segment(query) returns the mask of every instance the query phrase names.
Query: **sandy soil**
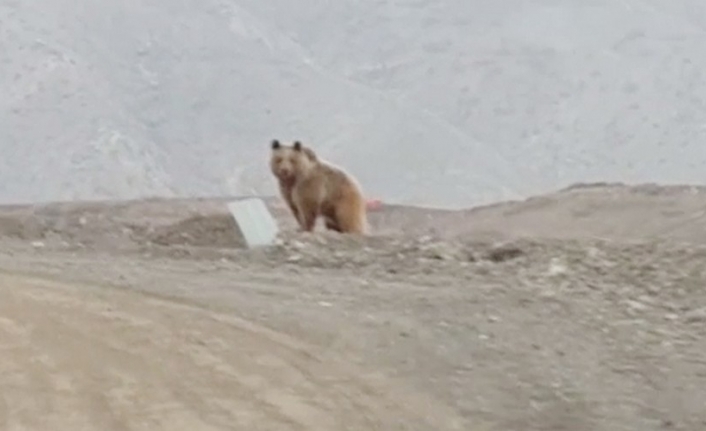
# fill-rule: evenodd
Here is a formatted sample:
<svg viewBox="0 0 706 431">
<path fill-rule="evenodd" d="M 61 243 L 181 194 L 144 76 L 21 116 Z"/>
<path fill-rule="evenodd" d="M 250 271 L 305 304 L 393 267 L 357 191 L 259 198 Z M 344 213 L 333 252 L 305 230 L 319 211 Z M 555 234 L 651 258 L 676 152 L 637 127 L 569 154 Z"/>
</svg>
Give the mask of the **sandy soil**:
<svg viewBox="0 0 706 431">
<path fill-rule="evenodd" d="M 392 206 L 370 215 L 375 235 L 360 240 L 329 233 L 294 234 L 290 217 L 276 198 L 268 202 L 285 230 L 276 247 L 246 251 L 221 199 L 54 204 L 0 208 L 0 430 L 484 430 L 535 431 L 706 430 L 706 246 L 706 192 L 696 187 L 627 186 L 606 184 L 574 187 L 548 196 L 465 211 L 446 211 Z"/>
</svg>

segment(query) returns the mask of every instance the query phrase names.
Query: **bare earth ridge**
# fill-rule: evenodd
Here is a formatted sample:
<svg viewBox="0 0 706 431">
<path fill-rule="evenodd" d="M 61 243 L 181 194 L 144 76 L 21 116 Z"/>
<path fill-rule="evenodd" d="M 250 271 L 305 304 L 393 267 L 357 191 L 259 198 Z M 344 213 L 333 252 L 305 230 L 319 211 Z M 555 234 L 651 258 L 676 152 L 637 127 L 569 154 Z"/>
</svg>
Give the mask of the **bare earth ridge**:
<svg viewBox="0 0 706 431">
<path fill-rule="evenodd" d="M 461 211 L 388 206 L 370 216 L 375 235 L 362 240 L 329 233 L 295 234 L 291 218 L 276 198 L 267 201 L 285 229 L 276 247 L 246 251 L 223 204 L 228 198 L 65 203 L 0 207 L 0 430 L 488 430 L 531 431 L 706 430 L 706 342 L 702 330 L 706 317 L 706 188 L 685 186 L 597 184 L 575 186 L 547 196 Z"/>
</svg>

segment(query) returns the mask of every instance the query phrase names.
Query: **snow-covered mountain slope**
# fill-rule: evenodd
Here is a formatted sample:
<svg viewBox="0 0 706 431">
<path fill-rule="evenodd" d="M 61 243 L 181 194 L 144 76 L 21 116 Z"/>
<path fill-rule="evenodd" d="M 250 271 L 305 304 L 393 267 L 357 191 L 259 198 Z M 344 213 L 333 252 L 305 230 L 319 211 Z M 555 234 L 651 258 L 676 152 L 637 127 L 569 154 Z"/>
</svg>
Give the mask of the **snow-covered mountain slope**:
<svg viewBox="0 0 706 431">
<path fill-rule="evenodd" d="M 578 181 L 702 182 L 706 177 L 706 121 L 703 114 L 706 102 L 706 4 L 696 0 L 559 0 L 409 0 L 405 1 L 225 0 L 122 0 L 8 0 L 0 3 L 0 185 L 0 202 L 17 201 L 276 192 L 267 168 L 269 141 L 301 139 L 329 159 L 354 173 L 369 194 L 389 201 L 442 206 L 465 206 L 542 192 Z"/>
</svg>

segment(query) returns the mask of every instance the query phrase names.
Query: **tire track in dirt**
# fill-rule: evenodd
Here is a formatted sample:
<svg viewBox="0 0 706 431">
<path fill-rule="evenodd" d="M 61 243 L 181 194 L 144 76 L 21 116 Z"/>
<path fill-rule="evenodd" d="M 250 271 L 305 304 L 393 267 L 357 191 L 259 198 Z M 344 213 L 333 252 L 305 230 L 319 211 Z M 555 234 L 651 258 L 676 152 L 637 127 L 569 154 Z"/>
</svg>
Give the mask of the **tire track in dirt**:
<svg viewBox="0 0 706 431">
<path fill-rule="evenodd" d="M 468 429 L 454 413 L 420 394 L 408 392 L 383 379 L 373 380 L 332 353 L 317 354 L 315 349 L 286 336 L 229 315 L 132 292 L 65 284 L 45 279 L 5 274 L 0 277 L 0 379 L 3 395 L 0 399 L 0 425 L 5 429 L 23 429 L 186 430 L 256 429 L 269 430 L 439 430 Z"/>
</svg>

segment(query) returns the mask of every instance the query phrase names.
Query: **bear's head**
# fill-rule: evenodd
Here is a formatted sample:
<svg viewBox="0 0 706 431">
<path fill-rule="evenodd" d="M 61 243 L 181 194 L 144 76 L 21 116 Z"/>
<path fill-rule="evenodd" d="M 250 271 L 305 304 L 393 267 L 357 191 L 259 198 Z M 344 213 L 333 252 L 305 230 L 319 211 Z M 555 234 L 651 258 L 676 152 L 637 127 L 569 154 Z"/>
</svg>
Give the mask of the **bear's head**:
<svg viewBox="0 0 706 431">
<path fill-rule="evenodd" d="M 305 175 L 315 166 L 318 161 L 317 157 L 313 150 L 302 145 L 300 141 L 295 141 L 293 145 L 289 146 L 282 144 L 276 139 L 271 142 L 271 149 L 270 168 L 273 174 L 278 180 L 289 183 L 295 182 L 297 178 Z"/>
</svg>

